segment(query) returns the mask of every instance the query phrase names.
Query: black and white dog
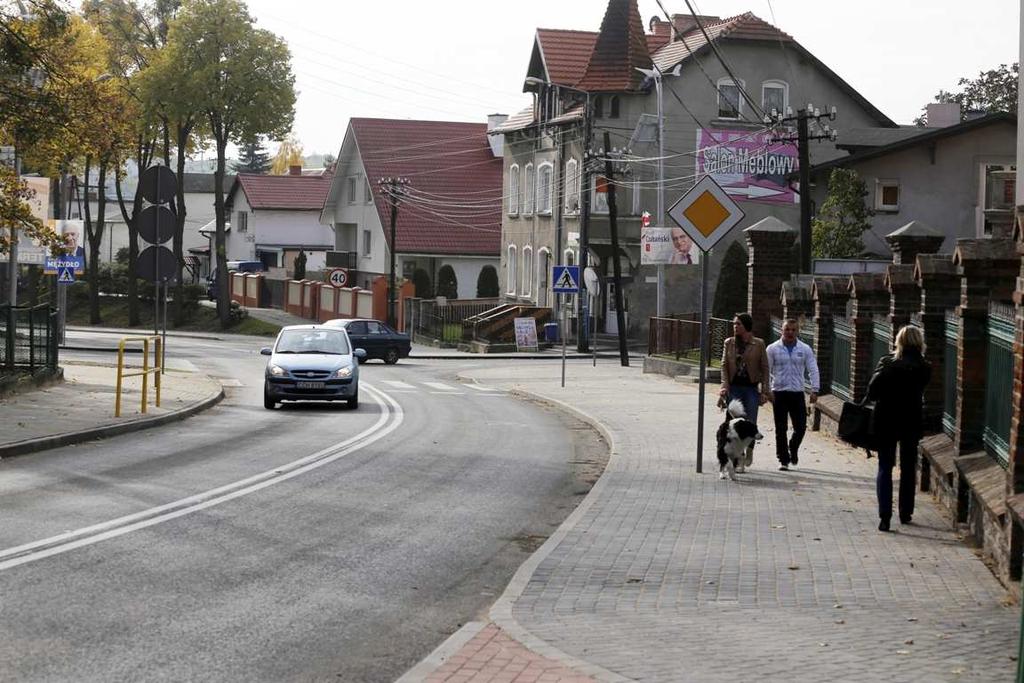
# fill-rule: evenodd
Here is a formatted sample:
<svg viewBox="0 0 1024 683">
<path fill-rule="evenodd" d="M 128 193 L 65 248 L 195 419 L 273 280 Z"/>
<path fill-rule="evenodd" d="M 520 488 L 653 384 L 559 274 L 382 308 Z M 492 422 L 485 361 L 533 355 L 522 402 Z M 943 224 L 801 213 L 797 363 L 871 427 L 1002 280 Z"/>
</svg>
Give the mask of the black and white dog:
<svg viewBox="0 0 1024 683">
<path fill-rule="evenodd" d="M 729 403 L 725 420 L 720 426 L 717 432 L 717 453 L 720 466 L 720 479 L 725 479 L 727 475 L 732 480 L 736 480 L 735 474 L 737 470 L 741 472 L 745 472 L 746 452 L 753 442 L 764 438 L 754 423 L 746 419 L 746 414 L 742 402 L 738 400 L 734 400 Z"/>
</svg>

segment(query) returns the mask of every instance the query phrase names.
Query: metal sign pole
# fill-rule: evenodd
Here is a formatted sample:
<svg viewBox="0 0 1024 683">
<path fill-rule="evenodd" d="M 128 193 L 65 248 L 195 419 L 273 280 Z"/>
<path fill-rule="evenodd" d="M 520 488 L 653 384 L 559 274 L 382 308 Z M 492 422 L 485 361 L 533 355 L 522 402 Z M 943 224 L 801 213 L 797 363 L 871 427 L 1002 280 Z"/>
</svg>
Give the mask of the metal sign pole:
<svg viewBox="0 0 1024 683">
<path fill-rule="evenodd" d="M 161 234 L 160 225 L 160 212 L 156 211 L 155 221 L 156 243 L 153 247 L 155 280 L 154 283 L 155 288 L 154 315 L 154 334 L 159 334 L 160 330 L 159 325 L 159 301 L 160 283 L 159 242 Z M 155 184 L 156 186 L 156 199 L 159 201 L 161 197 L 160 190 L 160 174 L 157 173 Z"/>
<path fill-rule="evenodd" d="M 165 374 L 166 347 L 167 325 L 167 304 L 169 289 L 169 282 L 165 282 L 164 287 L 163 310 L 163 332 L 161 348 L 161 374 Z"/>
<path fill-rule="evenodd" d="M 568 303 L 565 299 L 570 295 L 562 295 L 561 305 L 563 322 L 562 320 L 562 362 L 561 383 L 561 387 L 565 388 L 566 364 L 566 350 L 567 328 L 567 323 Z"/>
<path fill-rule="evenodd" d="M 709 338 L 707 305 L 708 273 L 708 266 L 707 262 L 709 251 L 701 250 L 701 289 L 700 304 L 701 308 L 700 315 L 701 324 L 700 328 L 701 340 L 699 375 L 697 458 L 696 473 L 702 473 L 704 418 L 706 377 L 707 366 L 709 357 Z"/>
<path fill-rule="evenodd" d="M 590 322 L 593 332 L 591 337 L 592 357 L 592 364 L 596 369 L 596 362 L 597 354 L 596 350 L 597 332 L 597 317 L 593 313 L 597 300 L 596 294 L 592 294 L 590 297 L 590 304 L 588 314 L 589 317 L 592 322 Z"/>
</svg>

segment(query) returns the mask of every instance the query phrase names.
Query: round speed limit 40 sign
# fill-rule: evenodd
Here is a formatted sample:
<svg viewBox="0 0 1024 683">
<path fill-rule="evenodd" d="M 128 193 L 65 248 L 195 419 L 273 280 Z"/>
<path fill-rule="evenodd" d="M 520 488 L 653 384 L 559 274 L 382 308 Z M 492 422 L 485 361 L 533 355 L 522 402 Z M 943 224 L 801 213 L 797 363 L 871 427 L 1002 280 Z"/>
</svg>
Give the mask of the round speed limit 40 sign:
<svg viewBox="0 0 1024 683">
<path fill-rule="evenodd" d="M 330 271 L 328 279 L 329 283 L 336 287 L 347 287 L 349 282 L 349 275 L 347 269 L 337 268 Z"/>
</svg>

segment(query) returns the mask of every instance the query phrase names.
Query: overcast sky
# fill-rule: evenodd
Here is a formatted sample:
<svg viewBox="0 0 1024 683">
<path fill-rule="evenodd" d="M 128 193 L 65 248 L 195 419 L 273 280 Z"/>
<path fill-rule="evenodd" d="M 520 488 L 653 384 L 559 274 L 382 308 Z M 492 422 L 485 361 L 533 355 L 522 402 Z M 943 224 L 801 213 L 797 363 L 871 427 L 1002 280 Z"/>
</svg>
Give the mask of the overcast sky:
<svg viewBox="0 0 1024 683">
<path fill-rule="evenodd" d="M 598 31 L 606 5 L 605 0 L 516 0 L 512 2 L 481 2 L 477 0 L 392 0 L 385 2 L 342 0 L 247 0 L 258 25 L 282 36 L 290 44 L 299 94 L 294 130 L 306 153 L 338 152 L 348 119 L 352 116 L 472 121 L 485 121 L 487 113 L 513 113 L 530 102 L 521 91 L 537 27 Z M 959 78 L 1018 59 L 1019 3 L 1015 0 L 977 0 L 967 3 L 944 0 L 862 0 L 840 3 L 791 0 L 702 0 L 696 6 L 699 13 L 728 17 L 748 10 L 788 33 L 897 123 L 909 123 L 940 89 L 955 90 Z M 644 23 L 661 12 L 654 0 L 638 1 Z M 669 13 L 687 12 L 684 0 L 662 0 Z"/>
</svg>

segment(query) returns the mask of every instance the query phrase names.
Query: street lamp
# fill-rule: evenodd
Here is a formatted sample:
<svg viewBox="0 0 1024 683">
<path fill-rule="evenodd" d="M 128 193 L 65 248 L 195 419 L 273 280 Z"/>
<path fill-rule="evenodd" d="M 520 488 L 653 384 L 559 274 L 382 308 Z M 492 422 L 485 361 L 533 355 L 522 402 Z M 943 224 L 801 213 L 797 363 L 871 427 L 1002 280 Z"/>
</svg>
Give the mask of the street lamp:
<svg viewBox="0 0 1024 683">
<path fill-rule="evenodd" d="M 581 274 L 585 272 L 588 265 L 590 208 L 589 171 L 585 156 L 590 144 L 592 125 L 591 93 L 582 89 L 546 81 L 540 78 L 529 76 L 524 81 L 524 86 L 543 87 L 554 87 L 582 94 L 585 98 L 584 119 L 584 134 L 582 146 L 583 153 L 578 171 L 582 196 L 582 205 L 580 209 L 580 251 L 578 264 Z M 577 341 L 577 351 L 582 352 L 588 351 L 589 316 L 590 312 L 589 299 L 593 294 L 588 292 L 588 296 L 579 296 L 579 319 Z M 562 260 L 562 229 L 564 206 L 559 206 L 559 221 L 556 227 L 556 243 L 557 259 Z M 559 155 L 559 174 L 562 175 L 562 153 L 560 148 Z"/>
</svg>

